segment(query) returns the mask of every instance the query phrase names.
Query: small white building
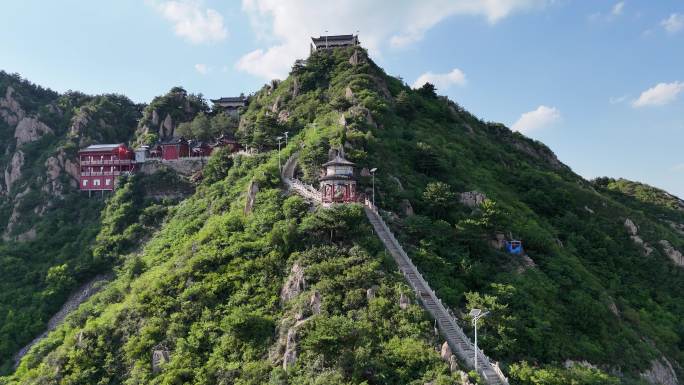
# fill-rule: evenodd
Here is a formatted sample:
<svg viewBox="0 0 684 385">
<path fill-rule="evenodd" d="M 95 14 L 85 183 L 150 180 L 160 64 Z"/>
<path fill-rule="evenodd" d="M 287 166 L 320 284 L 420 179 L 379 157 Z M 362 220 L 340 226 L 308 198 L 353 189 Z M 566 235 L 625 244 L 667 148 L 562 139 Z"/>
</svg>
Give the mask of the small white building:
<svg viewBox="0 0 684 385">
<path fill-rule="evenodd" d="M 136 163 L 144 163 L 149 156 L 149 146 L 145 145 L 144 145 L 135 149 L 135 159 Z"/>
</svg>

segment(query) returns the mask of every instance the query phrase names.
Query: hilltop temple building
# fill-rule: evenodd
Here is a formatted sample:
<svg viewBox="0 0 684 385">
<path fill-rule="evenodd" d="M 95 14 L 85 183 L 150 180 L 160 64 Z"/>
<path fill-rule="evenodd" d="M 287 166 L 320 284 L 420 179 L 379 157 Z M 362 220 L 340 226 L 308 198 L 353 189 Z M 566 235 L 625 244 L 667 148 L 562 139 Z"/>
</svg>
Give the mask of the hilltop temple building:
<svg viewBox="0 0 684 385">
<path fill-rule="evenodd" d="M 214 106 L 214 108 L 218 107 L 222 109 L 231 116 L 238 117 L 239 113 L 239 109 L 247 106 L 248 98 L 241 94 L 240 96 L 236 97 L 222 97 L 218 99 L 213 99 L 211 100 Z"/>
<path fill-rule="evenodd" d="M 330 35 L 326 36 L 320 36 L 317 38 L 313 37 L 311 38 L 313 43 L 311 46 L 311 52 L 322 49 L 330 49 L 344 47 L 355 46 L 359 45 L 358 35 Z"/>
</svg>

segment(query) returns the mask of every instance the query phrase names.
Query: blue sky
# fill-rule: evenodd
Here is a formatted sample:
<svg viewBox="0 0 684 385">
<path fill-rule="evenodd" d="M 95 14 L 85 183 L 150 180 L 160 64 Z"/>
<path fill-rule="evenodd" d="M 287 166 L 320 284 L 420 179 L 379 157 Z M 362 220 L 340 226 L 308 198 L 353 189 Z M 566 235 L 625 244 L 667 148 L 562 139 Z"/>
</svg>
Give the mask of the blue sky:
<svg viewBox="0 0 684 385">
<path fill-rule="evenodd" d="M 122 93 L 139 102 L 147 102 L 177 85 L 210 98 L 253 92 L 270 79 L 284 76 L 294 59 L 307 55 L 310 35 L 359 32 L 361 41 L 379 65 L 413 85 L 432 80 L 442 92 L 484 120 L 501 122 L 549 145 L 562 161 L 587 178 L 605 175 L 643 181 L 684 197 L 684 0 L 573 1 L 569 0 L 462 0 L 390 1 L 250 0 L 236 1 L 198 0 L 132 0 L 102 1 L 68 0 L 59 1 L 24 0 L 3 3 L 3 21 L 0 25 L 0 69 L 18 73 L 35 83 L 61 91 L 71 89 L 91 93 Z"/>
</svg>

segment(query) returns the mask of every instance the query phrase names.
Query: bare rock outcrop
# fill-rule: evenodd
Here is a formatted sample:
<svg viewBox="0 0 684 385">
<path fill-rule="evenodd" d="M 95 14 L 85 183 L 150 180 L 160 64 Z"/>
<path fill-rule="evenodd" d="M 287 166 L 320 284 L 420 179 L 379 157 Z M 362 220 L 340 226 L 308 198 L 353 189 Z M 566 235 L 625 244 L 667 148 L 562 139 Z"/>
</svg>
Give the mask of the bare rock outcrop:
<svg viewBox="0 0 684 385">
<path fill-rule="evenodd" d="M 69 177 L 70 183 L 73 187 L 77 187 L 79 175 L 79 167 L 77 163 L 71 160 L 63 150 L 60 150 L 57 154 L 48 158 L 45 163 L 46 171 L 47 184 L 44 185 L 43 190 L 46 192 L 51 192 L 60 195 L 64 187 L 59 178 L 64 173 Z"/>
<path fill-rule="evenodd" d="M 637 225 L 630 219 L 627 217 L 624 223 L 624 226 L 633 242 L 637 245 L 642 247 L 645 255 L 647 256 L 651 254 L 654 249 L 639 236 L 638 233 L 639 230 Z"/>
<path fill-rule="evenodd" d="M 15 125 L 25 117 L 25 113 L 21 107 L 19 103 L 13 96 L 15 90 L 9 85 L 6 90 L 4 98 L 0 98 L 0 117 L 2 117 L 8 125 L 13 126 Z"/>
<path fill-rule="evenodd" d="M 16 138 L 18 146 L 38 140 L 44 135 L 48 133 L 53 133 L 52 129 L 37 119 L 28 117 L 25 117 L 16 125 L 14 137 Z"/>
<path fill-rule="evenodd" d="M 629 235 L 637 235 L 638 233 L 638 227 L 631 219 L 627 218 L 626 217 L 624 224 L 625 227 Z"/>
<path fill-rule="evenodd" d="M 666 221 L 672 229 L 676 231 L 679 234 L 683 236 L 684 236 L 684 224 L 671 221 Z"/>
<path fill-rule="evenodd" d="M 449 359 L 448 364 L 449 362 L 449 368 L 451 373 L 457 372 L 459 369 L 458 361 L 456 356 L 452 354 Z"/>
<path fill-rule="evenodd" d="M 245 204 L 244 213 L 247 214 L 251 213 L 252 210 L 255 202 L 256 196 L 259 190 L 259 186 L 257 182 L 255 181 L 251 181 L 247 193 L 247 199 Z"/>
<path fill-rule="evenodd" d="M 7 192 L 11 192 L 12 186 L 21 176 L 21 169 L 23 166 L 25 161 L 25 157 L 23 151 L 19 150 L 14 153 L 8 166 L 5 171 L 4 175 L 6 187 Z"/>
<path fill-rule="evenodd" d="M 300 89 L 300 85 L 299 82 L 298 77 L 295 76 L 292 83 L 292 97 L 293 99 L 297 97 L 299 93 Z"/>
<path fill-rule="evenodd" d="M 161 125 L 160 130 L 160 137 L 163 138 L 169 138 L 173 137 L 174 133 L 174 123 L 172 118 L 170 114 L 167 114 L 164 120 Z"/>
<path fill-rule="evenodd" d="M 14 199 L 15 203 L 4 233 L 3 232 L 2 239 L 6 241 L 11 240 L 10 234 L 14 232 L 15 226 L 19 223 L 21 202 L 22 198 L 30 192 L 30 188 L 27 187 L 25 190 L 17 194 Z"/>
<path fill-rule="evenodd" d="M 346 118 L 344 114 L 340 114 L 340 118 L 338 120 L 338 124 L 341 126 L 346 128 L 347 127 L 347 123 Z"/>
<path fill-rule="evenodd" d="M 152 370 L 154 374 L 160 372 L 164 364 L 168 363 L 170 360 L 170 354 L 169 350 L 165 349 L 157 349 L 152 351 Z"/>
<path fill-rule="evenodd" d="M 281 291 L 280 296 L 281 303 L 285 303 L 298 295 L 304 290 L 306 289 L 306 283 L 304 274 L 304 270 L 303 266 L 298 263 L 300 262 L 295 262 L 292 267 L 289 275 Z"/>
<path fill-rule="evenodd" d="M 675 372 L 670 362 L 664 357 L 659 358 L 661 359 L 654 359 L 651 363 L 651 368 L 641 374 L 641 377 L 645 379 L 648 382 L 654 385 L 679 385 L 679 383 Z"/>
<path fill-rule="evenodd" d="M 281 95 L 277 96 L 272 106 L 271 107 L 271 112 L 276 113 L 280 110 L 281 104 Z"/>
<path fill-rule="evenodd" d="M 155 108 L 152 112 L 151 121 L 152 124 L 156 126 L 157 125 L 159 124 L 160 120 L 158 112 Z"/>
<path fill-rule="evenodd" d="M 477 191 L 469 191 L 467 192 L 460 193 L 459 198 L 459 202 L 464 205 L 471 208 L 478 207 L 483 203 L 487 198 L 485 194 Z"/>
<path fill-rule="evenodd" d="M 345 98 L 350 101 L 353 101 L 354 97 L 354 94 L 352 90 L 348 85 L 345 89 Z"/>
<path fill-rule="evenodd" d="M 351 57 L 350 56 L 349 63 L 354 66 L 355 66 L 363 63 L 364 61 L 363 57 L 360 55 L 358 50 L 355 50 Z"/>
<path fill-rule="evenodd" d="M 19 242 L 23 242 L 35 240 L 37 237 L 37 232 L 35 228 L 32 228 L 18 235 L 17 234 L 16 240 Z"/>
<path fill-rule="evenodd" d="M 369 301 L 375 298 L 378 290 L 379 289 L 377 285 L 375 285 L 370 288 L 366 290 L 366 297 L 368 301 Z"/>
<path fill-rule="evenodd" d="M 565 167 L 558 159 L 554 153 L 549 149 L 545 147 L 536 148 L 531 144 L 524 140 L 516 138 L 512 138 L 511 142 L 512 145 L 522 152 L 533 157 L 544 161 L 553 168 L 558 170 Z"/>
<path fill-rule="evenodd" d="M 648 256 L 653 252 L 653 248 L 647 243 L 638 235 L 631 235 L 630 237 L 635 244 L 642 247 L 645 255 Z"/>
<path fill-rule="evenodd" d="M 440 351 L 440 357 L 445 361 L 449 362 L 450 359 L 453 354 L 452 350 L 451 349 L 447 342 L 445 341 L 442 345 Z"/>
<path fill-rule="evenodd" d="M 76 137 L 80 136 L 85 130 L 85 129 L 90 122 L 90 117 L 87 110 L 81 107 L 71 120 L 71 125 L 69 129 L 69 135 Z"/>
<path fill-rule="evenodd" d="M 402 293 L 401 294 L 399 300 L 399 306 L 402 310 L 406 310 L 408 308 L 410 304 L 410 300 L 408 296 L 406 294 Z"/>
<path fill-rule="evenodd" d="M 277 122 L 280 124 L 284 124 L 287 123 L 288 119 L 289 119 L 290 115 L 289 111 L 285 110 L 281 110 L 278 114 L 277 118 Z"/>
<path fill-rule="evenodd" d="M 615 302 L 611 299 L 608 305 L 609 310 L 617 317 L 621 316 L 620 315 L 619 310 Z"/>
<path fill-rule="evenodd" d="M 321 310 L 321 295 L 318 291 L 314 291 L 311 295 L 309 301 L 309 306 L 311 310 L 314 315 L 320 314 Z"/>
<path fill-rule="evenodd" d="M 658 241 L 662 247 L 665 254 L 667 256 L 672 260 L 674 264 L 680 267 L 684 267 L 684 257 L 682 253 L 671 245 L 669 241 L 665 240 Z"/>
<path fill-rule="evenodd" d="M 472 382 L 471 384 L 468 374 L 465 372 L 460 370 L 458 371 L 459 379 L 459 385 L 472 385 Z"/>
<path fill-rule="evenodd" d="M 297 356 L 297 331 L 294 327 L 288 330 L 286 341 L 285 350 L 283 357 L 283 369 L 287 370 L 290 367 L 296 362 Z"/>
</svg>

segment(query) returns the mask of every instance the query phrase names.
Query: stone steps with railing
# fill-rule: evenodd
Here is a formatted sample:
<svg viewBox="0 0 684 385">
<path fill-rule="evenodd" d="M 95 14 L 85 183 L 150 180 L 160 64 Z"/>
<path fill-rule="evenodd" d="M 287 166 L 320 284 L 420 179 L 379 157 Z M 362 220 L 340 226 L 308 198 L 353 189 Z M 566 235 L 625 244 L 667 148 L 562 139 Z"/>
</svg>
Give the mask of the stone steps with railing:
<svg viewBox="0 0 684 385">
<path fill-rule="evenodd" d="M 475 349 L 474 345 L 458 325 L 454 316 L 443 304 L 412 262 L 380 215 L 376 207 L 366 199 L 364 203 L 364 210 L 377 235 L 398 264 L 400 271 L 409 283 L 420 302 L 437 322 L 440 331 L 451 348 L 470 368 L 474 368 L 474 359 Z M 508 381 L 496 362 L 489 359 L 481 349 L 477 348 L 478 356 L 478 372 L 488 385 L 508 385 Z"/>
<path fill-rule="evenodd" d="M 376 233 L 396 262 L 400 271 L 411 286 L 422 305 L 436 321 L 441 332 L 450 347 L 469 368 L 474 368 L 474 356 L 476 349 L 474 345 L 458 325 L 452 312 L 448 310 L 422 276 L 380 215 L 377 209 L 367 198 L 364 203 L 364 210 Z M 287 187 L 291 190 L 319 205 L 323 205 L 320 193 L 314 188 L 294 178 L 294 171 L 297 161 L 297 152 L 288 158 L 281 172 L 282 178 Z M 488 385 L 508 385 L 508 380 L 497 364 L 488 358 L 481 349 L 477 348 L 478 358 L 478 373 Z"/>
</svg>

